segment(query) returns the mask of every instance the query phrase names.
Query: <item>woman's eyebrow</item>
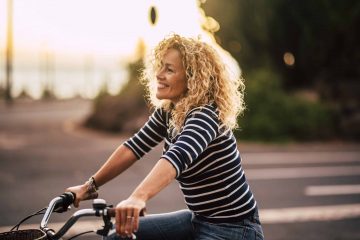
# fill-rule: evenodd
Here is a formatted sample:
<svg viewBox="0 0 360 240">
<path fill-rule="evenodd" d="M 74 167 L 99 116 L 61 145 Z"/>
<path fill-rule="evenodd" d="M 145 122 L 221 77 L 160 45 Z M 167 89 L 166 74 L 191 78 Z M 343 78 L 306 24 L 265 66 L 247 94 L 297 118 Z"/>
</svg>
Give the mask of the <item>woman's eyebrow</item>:
<svg viewBox="0 0 360 240">
<path fill-rule="evenodd" d="M 166 63 L 163 65 L 169 67 L 170 66 L 175 67 L 175 64 L 171 63 Z"/>
</svg>

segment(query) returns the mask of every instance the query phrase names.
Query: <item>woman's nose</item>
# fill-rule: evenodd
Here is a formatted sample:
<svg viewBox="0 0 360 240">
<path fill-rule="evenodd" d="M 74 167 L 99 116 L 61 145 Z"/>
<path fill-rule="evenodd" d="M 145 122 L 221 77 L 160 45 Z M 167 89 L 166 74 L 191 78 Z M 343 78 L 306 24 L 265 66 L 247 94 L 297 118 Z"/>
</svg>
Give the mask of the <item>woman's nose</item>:
<svg viewBox="0 0 360 240">
<path fill-rule="evenodd" d="M 157 71 L 156 76 L 157 79 L 162 79 L 163 77 L 163 72 L 164 71 L 161 70 Z"/>
</svg>

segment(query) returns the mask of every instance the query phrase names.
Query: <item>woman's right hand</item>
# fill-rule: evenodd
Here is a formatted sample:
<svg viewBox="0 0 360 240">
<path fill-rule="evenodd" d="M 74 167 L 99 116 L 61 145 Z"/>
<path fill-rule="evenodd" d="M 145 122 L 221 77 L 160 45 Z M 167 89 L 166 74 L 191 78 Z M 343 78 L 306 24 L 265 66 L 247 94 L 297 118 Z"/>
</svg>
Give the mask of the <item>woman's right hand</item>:
<svg viewBox="0 0 360 240">
<path fill-rule="evenodd" d="M 66 192 L 70 192 L 75 193 L 76 197 L 73 204 L 76 208 L 80 206 L 79 205 L 80 201 L 92 199 L 94 199 L 98 197 L 98 193 L 96 191 L 94 192 L 89 192 L 89 186 L 88 182 L 87 182 L 82 185 L 79 185 L 67 188 L 65 191 Z"/>
</svg>

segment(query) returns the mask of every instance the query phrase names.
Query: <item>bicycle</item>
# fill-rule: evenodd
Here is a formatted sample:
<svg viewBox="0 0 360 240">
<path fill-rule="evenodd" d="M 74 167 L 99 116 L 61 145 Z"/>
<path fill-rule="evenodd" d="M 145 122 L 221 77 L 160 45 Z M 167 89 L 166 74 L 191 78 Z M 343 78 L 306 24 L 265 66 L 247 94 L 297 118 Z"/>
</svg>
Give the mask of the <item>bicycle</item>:
<svg viewBox="0 0 360 240">
<path fill-rule="evenodd" d="M 83 232 L 69 238 L 69 240 L 88 233 L 95 233 L 101 236 L 107 236 L 113 225 L 110 218 L 115 217 L 115 209 L 111 205 L 107 205 L 106 201 L 102 199 L 94 199 L 92 204 L 93 208 L 81 209 L 75 212 L 58 231 L 56 231 L 48 227 L 48 223 L 51 215 L 54 212 L 62 213 L 68 210 L 75 199 L 75 194 L 70 192 L 66 192 L 61 195 L 51 200 L 48 206 L 24 218 L 9 231 L 7 232 L 0 233 L 0 240 L 56 240 L 61 239 L 66 233 L 81 217 L 90 216 L 101 217 L 104 224 L 101 229 L 94 231 L 89 231 Z M 28 219 L 39 214 L 44 214 L 40 224 L 39 229 L 31 229 L 19 230 L 20 225 Z M 136 237 L 133 233 L 132 239 L 136 239 Z"/>
</svg>

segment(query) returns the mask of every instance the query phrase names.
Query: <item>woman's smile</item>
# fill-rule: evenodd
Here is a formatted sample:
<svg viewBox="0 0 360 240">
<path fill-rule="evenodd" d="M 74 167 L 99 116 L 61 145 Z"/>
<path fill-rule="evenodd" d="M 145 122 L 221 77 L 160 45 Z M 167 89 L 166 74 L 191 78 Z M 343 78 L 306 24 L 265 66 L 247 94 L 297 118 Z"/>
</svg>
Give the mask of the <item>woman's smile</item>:
<svg viewBox="0 0 360 240">
<path fill-rule="evenodd" d="M 168 87 L 168 85 L 163 83 L 158 83 L 157 86 L 158 91 L 160 89 L 164 89 Z"/>
</svg>

